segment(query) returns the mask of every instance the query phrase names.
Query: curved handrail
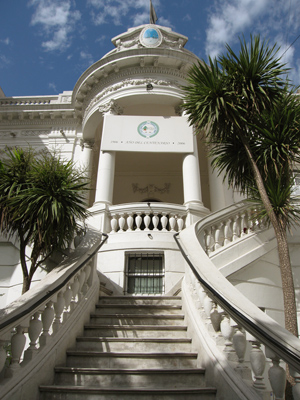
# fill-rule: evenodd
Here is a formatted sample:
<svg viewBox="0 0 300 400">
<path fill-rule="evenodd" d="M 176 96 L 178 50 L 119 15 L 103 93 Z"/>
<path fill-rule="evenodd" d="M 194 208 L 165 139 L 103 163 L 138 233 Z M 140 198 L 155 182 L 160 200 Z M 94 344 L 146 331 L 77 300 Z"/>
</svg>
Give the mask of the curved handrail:
<svg viewBox="0 0 300 400">
<path fill-rule="evenodd" d="M 198 222 L 180 233 L 175 233 L 174 238 L 183 256 L 198 280 L 205 288 L 209 292 L 209 296 L 221 306 L 230 316 L 234 320 L 247 331 L 263 344 L 270 349 L 297 371 L 300 372 L 300 340 L 294 336 L 280 325 L 268 316 L 257 307 L 227 280 L 217 269 L 204 251 L 199 241 L 199 232 L 207 226 L 208 220 L 212 220 L 213 216 L 209 216 Z M 235 209 L 239 208 L 235 205 Z M 201 262 L 198 261 L 201 257 Z"/>
<path fill-rule="evenodd" d="M 84 260 L 77 265 L 73 270 L 67 272 L 63 280 L 55 283 L 53 288 L 46 292 L 46 294 L 41 296 L 29 306 L 28 307 L 25 303 L 24 307 L 18 307 L 22 309 L 15 312 L 13 316 L 9 316 L 10 312 L 6 315 L 1 315 L 0 331 L 11 324 L 29 314 L 41 304 L 50 298 L 62 288 L 66 285 L 69 280 L 78 273 L 79 270 L 91 260 L 106 241 L 108 239 L 108 235 L 104 233 L 101 233 L 100 243 L 95 247 L 91 253 L 87 253 L 84 257 Z M 36 296 L 37 296 L 41 293 L 39 291 Z M 105 236 L 104 240 L 103 241 L 102 236 Z M 4 314 L 6 310 L 3 309 Z"/>
</svg>

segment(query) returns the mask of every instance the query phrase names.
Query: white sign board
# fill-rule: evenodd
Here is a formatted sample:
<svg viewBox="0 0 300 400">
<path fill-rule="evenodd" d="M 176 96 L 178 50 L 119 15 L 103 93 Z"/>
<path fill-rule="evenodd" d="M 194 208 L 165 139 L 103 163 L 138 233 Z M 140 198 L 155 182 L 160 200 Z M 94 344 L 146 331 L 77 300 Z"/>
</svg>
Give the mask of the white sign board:
<svg viewBox="0 0 300 400">
<path fill-rule="evenodd" d="M 185 153 L 193 153 L 193 130 L 189 125 L 186 117 L 128 116 L 105 115 L 104 122 L 101 146 L 101 151 L 160 152 Z"/>
</svg>

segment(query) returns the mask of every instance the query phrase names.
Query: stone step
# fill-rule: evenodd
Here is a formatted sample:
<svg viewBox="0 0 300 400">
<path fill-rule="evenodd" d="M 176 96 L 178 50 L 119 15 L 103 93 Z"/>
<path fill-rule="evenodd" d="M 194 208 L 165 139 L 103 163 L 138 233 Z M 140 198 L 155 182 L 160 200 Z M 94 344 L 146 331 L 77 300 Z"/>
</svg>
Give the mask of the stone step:
<svg viewBox="0 0 300 400">
<path fill-rule="evenodd" d="M 133 388 L 123 387 L 112 389 L 107 389 L 95 387 L 93 388 L 89 388 L 78 386 L 41 386 L 40 391 L 42 395 L 42 400 L 104 400 L 154 400 L 211 400 L 215 399 L 216 390 L 213 388 L 178 388 L 174 389 L 154 388 L 149 389 L 141 388 Z"/>
<path fill-rule="evenodd" d="M 91 316 L 91 323 L 103 324 L 112 325 L 130 325 L 128 324 L 138 325 L 183 325 L 184 321 L 184 314 L 164 314 L 160 315 L 142 314 L 123 314 L 119 313 L 115 314 L 96 314 L 92 313 Z"/>
<path fill-rule="evenodd" d="M 108 325 L 94 324 L 90 323 L 85 325 L 84 336 L 89 337 L 115 337 L 122 338 L 126 337 L 133 338 L 155 338 L 159 337 L 166 338 L 164 337 L 175 338 L 186 337 L 187 328 L 186 326 L 166 325 L 154 326 L 156 325 Z"/>
<path fill-rule="evenodd" d="M 147 368 L 165 368 L 169 369 L 174 368 L 196 368 L 197 358 L 197 353 L 188 352 L 154 353 L 145 352 L 135 353 L 125 353 L 119 352 L 109 353 L 93 351 L 75 350 L 67 350 L 67 367 L 109 368 L 140 368 L 138 369 Z"/>
<path fill-rule="evenodd" d="M 163 314 L 182 314 L 182 309 L 181 305 L 165 305 L 157 304 L 159 305 L 143 304 L 136 305 L 132 304 L 125 304 L 97 304 L 95 313 L 100 315 L 107 314 L 144 314 L 144 315 L 148 314 L 152 315 Z"/>
<path fill-rule="evenodd" d="M 102 388 L 137 387 L 150 388 L 150 387 L 159 388 L 169 388 L 173 389 L 187 387 L 205 387 L 204 373 L 203 369 L 142 369 L 115 369 L 79 368 L 57 367 L 55 370 L 55 385 L 70 385 L 91 387 L 92 386 Z"/>
<path fill-rule="evenodd" d="M 176 296 L 109 296 L 111 297 L 105 296 L 99 296 L 99 304 L 117 304 L 148 305 L 181 305 L 181 297 Z"/>
<path fill-rule="evenodd" d="M 76 349 L 81 350 L 92 350 L 106 352 L 130 352 L 134 351 L 139 352 L 151 351 L 162 352 L 169 352 L 173 351 L 186 352 L 190 351 L 191 345 L 191 339 L 187 338 L 157 338 L 153 339 L 145 338 L 110 338 L 88 337 L 77 337 Z"/>
</svg>

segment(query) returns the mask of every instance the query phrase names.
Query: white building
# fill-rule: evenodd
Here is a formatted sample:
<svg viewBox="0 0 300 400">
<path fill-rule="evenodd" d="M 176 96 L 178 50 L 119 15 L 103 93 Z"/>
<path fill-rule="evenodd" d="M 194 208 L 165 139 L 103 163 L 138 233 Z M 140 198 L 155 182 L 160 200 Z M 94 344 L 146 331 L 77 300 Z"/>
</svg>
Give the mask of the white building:
<svg viewBox="0 0 300 400">
<path fill-rule="evenodd" d="M 205 148 L 199 136 L 195 136 L 181 110 L 183 85 L 190 67 L 198 61 L 196 56 L 184 48 L 188 38 L 168 28 L 151 24 L 132 28 L 111 40 L 115 48 L 83 73 L 72 91 L 53 96 L 6 97 L 0 93 L 0 147 L 13 146 L 55 149 L 60 151 L 64 158 L 74 160 L 89 173 L 92 187 L 88 201 L 92 215 L 87 222 L 90 228 L 108 234 L 108 238 L 99 251 L 95 265 L 100 279 L 102 293 L 114 296 L 161 295 L 175 296 L 182 293 L 188 329 L 194 341 L 206 354 L 207 382 L 217 388 L 216 399 L 257 398 L 256 392 L 270 398 L 269 385 L 265 391 L 259 371 L 255 373 L 255 391 L 241 381 L 240 376 L 249 378 L 240 359 L 240 375 L 235 375 L 237 359 L 225 356 L 216 368 L 219 372 L 212 372 L 209 368 L 217 357 L 210 348 L 214 348 L 208 333 L 203 334 L 209 344 L 200 346 L 197 322 L 192 321 L 201 301 L 200 285 L 186 271 L 187 265 L 174 238 L 175 232 L 183 232 L 179 237 L 189 260 L 197 264 L 199 274 L 230 302 L 241 308 L 241 314 L 250 316 L 266 336 L 272 336 L 272 322 L 267 315 L 283 326 L 283 300 L 275 237 L 272 230 L 258 224 L 253 224 L 248 217 L 251 210 L 237 202 L 242 199 L 223 183 L 223 179 L 212 172 Z M 20 295 L 22 278 L 18 258 L 18 242 L 1 238 L 1 258 L 0 303 L 3 308 Z M 290 244 L 297 298 L 299 299 L 300 273 L 298 232 L 294 232 Z M 284 341 L 283 348 L 294 346 L 300 354 L 296 338 L 292 339 L 275 324 L 275 339 Z M 14 395 L 18 398 L 29 398 L 24 385 L 7 383 L 6 396 Z M 223 305 L 210 292 L 205 309 L 209 315 Z M 43 280 L 34 287 L 36 293 L 17 301 L 22 308 L 38 294 Z M 275 349 L 279 342 L 272 344 L 260 338 L 252 338 L 256 352 L 260 357 L 259 341 Z M 248 328 L 226 308 L 231 318 L 231 326 Z M 243 306 L 244 298 L 240 298 L 234 286 L 251 301 Z M 8 328 L 4 328 L 3 343 L 8 343 Z M 229 380 L 235 381 L 233 392 L 228 391 Z M 228 350 L 234 329 L 225 340 Z M 42 270 L 35 277 L 36 282 L 46 274 Z M 198 250 L 197 237 L 207 254 Z M 41 359 L 30 370 L 40 368 Z M 30 318 L 26 323 L 13 326 L 29 326 Z M 233 372 L 225 372 L 227 363 Z M 196 231 L 191 228 L 197 220 Z M 46 383 L 42 378 L 37 384 Z M 193 297 L 188 293 L 192 287 Z"/>
</svg>

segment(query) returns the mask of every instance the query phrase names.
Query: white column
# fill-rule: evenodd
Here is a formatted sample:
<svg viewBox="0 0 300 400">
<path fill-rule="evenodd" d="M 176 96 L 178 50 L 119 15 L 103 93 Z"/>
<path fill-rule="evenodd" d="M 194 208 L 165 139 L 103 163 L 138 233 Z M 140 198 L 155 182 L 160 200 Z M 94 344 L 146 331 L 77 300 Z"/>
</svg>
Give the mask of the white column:
<svg viewBox="0 0 300 400">
<path fill-rule="evenodd" d="M 100 155 L 99 162 L 97 178 L 96 191 L 95 202 L 97 203 L 99 202 L 107 204 L 112 204 L 113 194 L 114 179 L 115 169 L 115 152 L 109 151 L 111 152 L 105 151 L 100 151 Z"/>
<path fill-rule="evenodd" d="M 197 145 L 196 137 L 194 137 L 194 153 L 185 156 L 183 162 L 183 178 L 184 200 L 184 205 L 189 207 L 196 208 L 203 208 L 201 186 L 199 164 Z"/>
</svg>

